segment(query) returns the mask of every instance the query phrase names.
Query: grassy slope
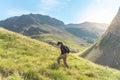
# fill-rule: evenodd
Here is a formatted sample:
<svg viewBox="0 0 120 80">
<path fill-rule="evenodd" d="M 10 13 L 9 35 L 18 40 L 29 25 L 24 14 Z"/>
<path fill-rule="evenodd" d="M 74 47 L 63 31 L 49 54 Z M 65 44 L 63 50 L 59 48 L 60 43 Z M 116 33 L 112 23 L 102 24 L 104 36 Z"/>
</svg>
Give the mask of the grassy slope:
<svg viewBox="0 0 120 80">
<path fill-rule="evenodd" d="M 0 74 L 2 80 L 120 80 L 120 72 L 116 70 L 110 69 L 105 69 L 105 68 L 94 64 L 88 61 L 82 59 L 70 54 L 68 60 L 69 65 L 70 63 L 70 69 L 68 69 L 64 68 L 63 64 L 60 65 L 60 68 L 56 63 L 56 59 L 59 54 L 59 50 L 58 52 L 57 49 L 49 45 L 42 42 L 31 39 L 28 38 L 18 34 L 5 30 L 0 28 Z"/>
<path fill-rule="evenodd" d="M 50 42 L 55 43 L 59 42 L 57 41 L 62 41 L 63 42 L 71 48 L 77 50 L 81 51 L 87 47 L 89 46 L 88 43 L 83 40 L 81 40 L 77 37 L 74 36 L 66 31 L 65 31 L 63 27 L 59 28 L 56 28 L 52 26 L 46 25 L 42 25 L 44 26 L 40 26 L 40 29 L 50 32 L 51 33 L 44 34 L 46 33 L 40 34 L 38 34 L 30 36 L 31 37 L 38 40 L 48 43 Z"/>
<path fill-rule="evenodd" d="M 62 36 L 60 36 L 53 34 L 55 35 L 51 34 L 44 34 L 39 36 L 42 38 L 40 39 L 46 42 L 51 42 L 49 41 L 56 43 L 59 41 L 57 40 L 61 41 L 71 48 L 74 49 L 78 49 L 80 51 L 84 50 L 87 46 L 80 45 L 80 43 L 73 41 L 75 40 L 70 39 L 74 37 L 70 37 L 68 36 L 67 38 Z"/>
</svg>

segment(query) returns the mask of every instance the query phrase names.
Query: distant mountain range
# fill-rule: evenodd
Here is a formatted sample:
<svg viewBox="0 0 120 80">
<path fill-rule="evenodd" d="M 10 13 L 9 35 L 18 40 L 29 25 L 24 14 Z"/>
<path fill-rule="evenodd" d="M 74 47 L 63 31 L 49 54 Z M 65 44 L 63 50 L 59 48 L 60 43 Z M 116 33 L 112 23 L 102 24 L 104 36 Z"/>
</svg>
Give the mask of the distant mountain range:
<svg viewBox="0 0 120 80">
<path fill-rule="evenodd" d="M 103 23 L 99 23 L 89 22 L 83 22 L 85 23 L 77 24 L 69 24 L 65 26 L 67 26 L 66 29 L 68 32 L 78 37 L 82 38 L 88 42 L 91 43 L 95 42 L 93 41 L 95 40 L 103 34 L 104 31 L 105 33 L 105 29 L 106 30 L 108 25 Z"/>
<path fill-rule="evenodd" d="M 96 63 L 99 64 L 112 67 L 115 68 L 120 69 L 120 8 L 117 14 L 110 25 L 108 29 L 100 39 L 91 47 L 82 54 L 82 58 L 83 57 Z"/>
<path fill-rule="evenodd" d="M 69 24 L 67 25 L 63 23 L 65 22 L 56 19 L 49 16 L 38 14 L 27 14 L 29 15 L 24 15 L 12 17 L 2 21 L 0 21 L 0 26 L 12 31 L 28 36 L 32 38 L 33 38 L 44 41 L 48 43 L 52 43 L 53 44 L 58 41 L 62 41 L 66 43 L 71 43 L 79 45 L 84 44 L 84 45 L 93 43 L 106 29 L 107 28 L 107 24 L 87 22 L 79 24 Z M 54 41 L 53 39 L 54 37 Z"/>
</svg>

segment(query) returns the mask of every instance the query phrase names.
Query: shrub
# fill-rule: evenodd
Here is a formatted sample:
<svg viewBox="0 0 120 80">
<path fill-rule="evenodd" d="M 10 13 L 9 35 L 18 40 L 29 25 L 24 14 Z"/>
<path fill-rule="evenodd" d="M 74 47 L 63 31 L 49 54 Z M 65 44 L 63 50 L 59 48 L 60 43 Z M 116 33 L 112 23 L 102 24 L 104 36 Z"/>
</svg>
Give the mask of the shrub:
<svg viewBox="0 0 120 80">
<path fill-rule="evenodd" d="M 68 78 L 64 72 L 62 71 L 55 70 L 52 74 L 51 78 L 54 80 L 68 80 Z"/>
<path fill-rule="evenodd" d="M 13 74 L 14 70 L 7 68 L 3 66 L 0 66 L 0 72 L 4 77 L 8 77 L 8 76 Z"/>
<path fill-rule="evenodd" d="M 43 75 L 45 74 L 46 71 L 47 73 L 46 68 L 43 67 L 39 69 L 39 73 Z"/>
<path fill-rule="evenodd" d="M 55 63 L 54 63 L 49 66 L 50 68 L 51 69 L 55 69 L 53 70 L 59 69 L 59 64 Z"/>
<path fill-rule="evenodd" d="M 90 71 L 86 71 L 84 74 L 89 77 L 97 77 L 96 73 Z"/>
<path fill-rule="evenodd" d="M 39 80 L 39 76 L 38 75 L 35 71 L 31 70 L 27 71 L 27 72 L 23 74 L 25 80 Z"/>
<path fill-rule="evenodd" d="M 20 75 L 16 73 L 17 74 L 14 74 L 11 76 L 6 79 L 8 80 L 23 80 L 21 76 Z"/>
</svg>

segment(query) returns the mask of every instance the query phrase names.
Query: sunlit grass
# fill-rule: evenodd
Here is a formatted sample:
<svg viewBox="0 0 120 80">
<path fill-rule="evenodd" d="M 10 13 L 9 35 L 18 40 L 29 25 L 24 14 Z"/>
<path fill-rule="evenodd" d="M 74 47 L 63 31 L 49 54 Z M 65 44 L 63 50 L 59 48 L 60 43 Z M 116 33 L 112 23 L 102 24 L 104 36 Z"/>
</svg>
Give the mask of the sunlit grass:
<svg viewBox="0 0 120 80">
<path fill-rule="evenodd" d="M 97 65 L 94 64 L 88 61 L 78 57 L 76 55 L 70 54 L 69 53 L 68 59 L 68 63 L 70 67 L 70 69 L 65 68 L 65 67 L 62 62 L 59 66 L 56 62 L 56 60 L 59 55 L 59 49 L 54 48 L 54 47 L 42 42 L 28 38 L 24 36 L 2 29 L 0 29 L 0 76 L 2 80 L 120 80 L 120 72 L 116 70 L 112 69 L 107 69 L 104 67 Z"/>
</svg>

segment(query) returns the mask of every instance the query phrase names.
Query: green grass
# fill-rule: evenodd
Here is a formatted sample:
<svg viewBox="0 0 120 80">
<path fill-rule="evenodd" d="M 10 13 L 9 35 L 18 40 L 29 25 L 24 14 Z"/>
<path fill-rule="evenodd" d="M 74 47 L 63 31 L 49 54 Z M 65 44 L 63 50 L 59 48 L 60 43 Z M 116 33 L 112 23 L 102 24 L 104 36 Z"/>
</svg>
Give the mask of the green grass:
<svg viewBox="0 0 120 80">
<path fill-rule="evenodd" d="M 35 40 L 31 39 L 26 37 L 0 28 L 0 76 L 1 80 L 120 80 L 120 72 L 116 70 L 108 68 L 107 70 L 105 67 L 104 67 L 97 65 L 94 64 L 88 61 L 71 54 L 69 54 L 68 59 L 68 64 L 70 65 L 70 69 L 66 69 L 63 63 L 59 66 L 56 62 L 56 60 L 59 55 L 59 49 L 57 49 L 45 43 Z"/>
<path fill-rule="evenodd" d="M 59 41 L 61 41 L 71 48 L 71 49 L 78 50 L 81 52 L 82 51 L 87 47 L 89 46 L 84 46 L 74 40 L 74 38 L 69 36 L 61 36 L 56 34 L 52 35 L 54 34 L 41 34 L 43 35 L 39 35 L 38 40 L 41 40 L 48 43 L 50 42 L 57 43 Z"/>
</svg>

